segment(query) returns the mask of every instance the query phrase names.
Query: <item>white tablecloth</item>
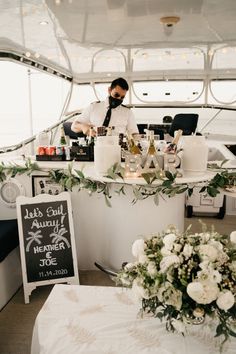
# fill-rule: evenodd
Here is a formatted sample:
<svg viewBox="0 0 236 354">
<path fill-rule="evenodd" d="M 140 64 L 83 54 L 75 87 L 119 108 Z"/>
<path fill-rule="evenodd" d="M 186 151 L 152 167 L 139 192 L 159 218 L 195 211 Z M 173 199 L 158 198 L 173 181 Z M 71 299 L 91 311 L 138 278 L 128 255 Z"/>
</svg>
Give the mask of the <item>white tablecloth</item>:
<svg viewBox="0 0 236 354">
<path fill-rule="evenodd" d="M 130 353 L 137 354 L 141 353 L 164 354 L 213 354 L 220 353 L 212 334 L 204 325 L 196 326 L 184 337 L 180 334 L 174 334 L 166 331 L 165 324 L 160 322 L 157 318 L 140 318 L 138 314 L 140 306 L 133 300 L 132 291 L 120 288 L 73 285 L 55 285 L 52 291 L 37 317 L 33 333 L 31 354 L 95 354 L 119 354 Z M 227 342 L 223 352 L 232 354 L 236 352 L 236 339 Z"/>
</svg>

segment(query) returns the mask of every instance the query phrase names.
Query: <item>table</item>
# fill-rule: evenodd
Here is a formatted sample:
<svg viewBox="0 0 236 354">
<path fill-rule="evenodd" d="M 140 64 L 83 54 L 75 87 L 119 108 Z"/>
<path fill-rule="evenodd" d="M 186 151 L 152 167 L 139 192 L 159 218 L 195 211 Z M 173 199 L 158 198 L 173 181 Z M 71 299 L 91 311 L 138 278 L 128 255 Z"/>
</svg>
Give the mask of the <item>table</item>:
<svg viewBox="0 0 236 354">
<path fill-rule="evenodd" d="M 206 330 L 202 325 L 191 328 L 190 333 L 184 337 L 180 334 L 169 333 L 165 329 L 165 324 L 160 322 L 158 318 L 141 318 L 138 314 L 141 305 L 134 300 L 132 290 L 114 287 L 103 287 L 72 285 L 55 285 L 53 289 L 38 315 L 35 322 L 32 341 L 31 354 L 96 354 L 124 354 L 128 353 L 137 354 L 149 353 L 154 354 L 215 354 L 219 352 L 212 332 Z M 224 354 L 235 354 L 236 339 L 226 343 Z"/>
</svg>

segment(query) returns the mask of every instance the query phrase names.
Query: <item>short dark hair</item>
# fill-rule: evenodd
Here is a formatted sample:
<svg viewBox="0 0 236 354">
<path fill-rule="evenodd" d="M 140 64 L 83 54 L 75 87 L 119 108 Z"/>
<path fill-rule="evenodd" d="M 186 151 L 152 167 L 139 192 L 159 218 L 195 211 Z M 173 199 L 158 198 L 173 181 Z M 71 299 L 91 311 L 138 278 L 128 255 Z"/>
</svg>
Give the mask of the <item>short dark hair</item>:
<svg viewBox="0 0 236 354">
<path fill-rule="evenodd" d="M 114 80 L 113 80 L 110 87 L 111 87 L 111 89 L 115 88 L 116 86 L 120 86 L 122 89 L 127 91 L 129 90 L 129 86 L 127 82 L 124 78 L 118 78 Z"/>
</svg>

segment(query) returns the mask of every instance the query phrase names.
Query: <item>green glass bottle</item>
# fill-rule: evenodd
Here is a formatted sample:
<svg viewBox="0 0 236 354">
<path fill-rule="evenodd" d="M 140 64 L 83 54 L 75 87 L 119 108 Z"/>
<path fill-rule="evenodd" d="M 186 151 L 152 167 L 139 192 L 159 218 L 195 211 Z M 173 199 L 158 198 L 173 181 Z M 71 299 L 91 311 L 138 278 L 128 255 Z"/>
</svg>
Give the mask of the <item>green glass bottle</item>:
<svg viewBox="0 0 236 354">
<path fill-rule="evenodd" d="M 67 145 L 66 138 L 65 139 L 65 134 L 63 126 L 61 126 L 60 130 L 61 128 L 60 139 L 60 145 L 62 146 Z"/>
</svg>

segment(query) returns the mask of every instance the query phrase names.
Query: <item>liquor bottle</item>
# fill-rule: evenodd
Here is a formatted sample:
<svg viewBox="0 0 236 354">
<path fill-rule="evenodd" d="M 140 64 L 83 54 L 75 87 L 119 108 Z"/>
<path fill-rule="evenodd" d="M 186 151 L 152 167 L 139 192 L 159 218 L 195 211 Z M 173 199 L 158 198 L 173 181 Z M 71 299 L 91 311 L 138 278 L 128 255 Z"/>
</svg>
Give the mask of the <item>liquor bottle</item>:
<svg viewBox="0 0 236 354">
<path fill-rule="evenodd" d="M 60 145 L 62 146 L 67 145 L 65 134 L 63 126 L 61 126 L 60 130 L 61 128 L 60 139 Z"/>
<path fill-rule="evenodd" d="M 155 146 L 154 135 L 154 131 L 151 130 L 147 132 L 147 136 L 149 143 L 145 159 L 144 167 L 144 171 L 149 172 L 153 171 L 153 169 L 159 170 L 160 168 L 160 167 L 158 159 L 158 154 Z"/>
<path fill-rule="evenodd" d="M 89 132 L 88 136 L 87 134 L 86 142 L 88 146 L 93 145 L 94 145 L 93 129 L 93 127 L 90 127 Z"/>
<path fill-rule="evenodd" d="M 172 141 L 166 148 L 164 151 L 164 152 L 169 153 L 176 153 L 177 149 L 177 147 L 180 137 L 182 136 L 183 130 L 179 129 L 175 134 L 175 135 Z"/>
<path fill-rule="evenodd" d="M 157 151 L 155 146 L 154 137 L 154 131 L 152 130 L 150 130 L 148 135 L 149 145 L 147 152 L 147 155 L 151 155 L 153 156 L 157 154 Z"/>
<path fill-rule="evenodd" d="M 130 153 L 135 155 L 140 154 L 141 156 L 141 151 L 139 147 L 134 140 L 133 136 L 131 135 L 129 135 L 128 138 L 128 144 Z"/>
</svg>

